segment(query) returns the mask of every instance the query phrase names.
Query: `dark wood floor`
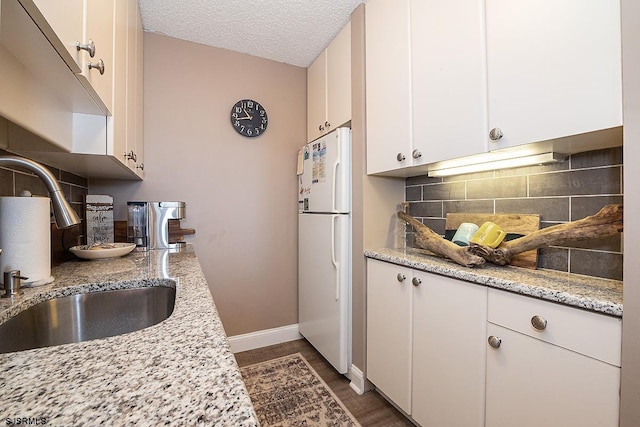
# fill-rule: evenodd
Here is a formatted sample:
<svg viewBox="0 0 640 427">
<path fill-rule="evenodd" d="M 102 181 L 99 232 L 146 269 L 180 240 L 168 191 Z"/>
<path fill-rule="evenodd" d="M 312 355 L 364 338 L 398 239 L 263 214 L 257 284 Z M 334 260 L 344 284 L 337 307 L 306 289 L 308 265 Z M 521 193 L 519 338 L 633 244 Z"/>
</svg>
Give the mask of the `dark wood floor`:
<svg viewBox="0 0 640 427">
<path fill-rule="evenodd" d="M 413 426 L 413 424 L 375 391 L 370 391 L 359 396 L 349 385 L 349 379 L 339 374 L 305 339 L 295 341 L 234 354 L 240 367 L 257 363 L 300 352 L 327 384 L 363 427 L 379 427 Z"/>
</svg>

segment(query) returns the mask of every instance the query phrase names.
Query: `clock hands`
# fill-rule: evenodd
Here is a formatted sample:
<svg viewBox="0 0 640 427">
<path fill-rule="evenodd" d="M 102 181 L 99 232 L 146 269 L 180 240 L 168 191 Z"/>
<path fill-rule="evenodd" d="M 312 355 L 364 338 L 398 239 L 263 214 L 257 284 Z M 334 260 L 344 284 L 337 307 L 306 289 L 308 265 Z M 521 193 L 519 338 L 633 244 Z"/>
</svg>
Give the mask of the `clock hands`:
<svg viewBox="0 0 640 427">
<path fill-rule="evenodd" d="M 246 115 L 245 117 L 238 118 L 238 120 L 242 120 L 247 119 L 251 120 L 254 118 L 250 115 L 249 114 L 245 108 L 243 108 L 243 110 Z"/>
</svg>

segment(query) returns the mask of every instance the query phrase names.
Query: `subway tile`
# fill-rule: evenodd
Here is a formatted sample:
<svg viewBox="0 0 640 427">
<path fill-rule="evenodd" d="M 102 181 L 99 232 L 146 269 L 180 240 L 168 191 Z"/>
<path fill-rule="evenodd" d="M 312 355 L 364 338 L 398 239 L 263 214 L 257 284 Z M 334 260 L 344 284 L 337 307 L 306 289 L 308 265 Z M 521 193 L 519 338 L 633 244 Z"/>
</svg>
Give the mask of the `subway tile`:
<svg viewBox="0 0 640 427">
<path fill-rule="evenodd" d="M 578 220 L 597 213 L 604 206 L 611 204 L 623 204 L 623 196 L 619 196 L 611 196 L 571 197 L 571 221 Z"/>
<path fill-rule="evenodd" d="M 483 172 L 480 172 L 464 174 L 457 175 L 445 177 L 443 177 L 443 182 L 465 181 L 481 179 L 489 179 L 495 177 L 495 171 L 487 171 Z"/>
<path fill-rule="evenodd" d="M 406 186 L 405 189 L 405 200 L 408 201 L 418 201 L 422 200 L 422 186 Z"/>
<path fill-rule="evenodd" d="M 550 247 L 545 248 L 538 249 L 538 268 L 554 270 L 565 272 L 567 272 L 569 268 L 569 253 L 568 249 Z"/>
<path fill-rule="evenodd" d="M 539 214 L 542 221 L 569 221 L 569 197 L 559 197 L 557 198 L 542 198 L 504 199 L 496 200 L 495 205 L 495 209 L 496 213 Z"/>
<path fill-rule="evenodd" d="M 523 197 L 527 197 L 527 182 L 525 176 L 514 176 L 516 177 L 500 178 L 471 181 L 467 181 L 467 199 L 508 198 Z"/>
<path fill-rule="evenodd" d="M 622 238 L 621 233 L 613 236 L 604 237 L 572 242 L 568 244 L 562 245 L 570 248 L 587 249 L 603 251 L 614 252 L 622 252 Z"/>
<path fill-rule="evenodd" d="M 571 169 L 576 169 L 604 166 L 617 165 L 621 165 L 623 162 L 623 151 L 622 147 L 611 148 L 574 154 L 570 158 L 571 165 Z"/>
<path fill-rule="evenodd" d="M 496 171 L 496 177 L 503 177 L 523 175 L 527 175 L 539 173 L 547 173 L 557 171 L 568 170 L 570 164 L 569 160 L 564 162 L 560 162 L 543 165 L 526 166 L 515 168 L 500 170 Z"/>
<path fill-rule="evenodd" d="M 406 178 L 405 183 L 406 186 L 420 185 L 425 184 L 429 184 L 440 183 L 442 182 L 442 178 L 438 177 L 428 177 L 428 175 L 418 175 L 420 176 L 410 177 Z"/>
<path fill-rule="evenodd" d="M 408 214 L 415 217 L 442 217 L 443 215 L 442 202 L 438 201 L 439 202 L 413 202 L 409 204 Z"/>
<path fill-rule="evenodd" d="M 622 280 L 623 257 L 621 254 L 592 251 L 587 251 L 573 248 L 570 252 L 570 272 L 572 273 L 598 277 L 618 280 Z"/>
<path fill-rule="evenodd" d="M 79 186 L 84 187 L 88 187 L 88 181 L 86 178 L 76 175 L 72 173 L 61 170 L 60 173 L 60 181 Z"/>
<path fill-rule="evenodd" d="M 464 201 L 447 201 L 443 202 L 443 216 L 449 213 L 494 213 L 494 204 L 493 200 L 466 200 Z"/>
<path fill-rule="evenodd" d="M 21 192 L 25 190 L 30 191 L 32 195 L 37 196 L 48 196 L 48 192 L 45 185 L 40 178 L 34 175 L 25 174 L 21 173 L 15 173 L 15 194 L 19 196 Z"/>
<path fill-rule="evenodd" d="M 70 201 L 78 203 L 84 203 L 85 196 L 88 194 L 88 189 L 86 188 L 65 184 L 60 184 L 63 185 L 68 186 L 70 192 L 68 194 L 66 188 L 65 191 L 65 195 Z"/>
<path fill-rule="evenodd" d="M 534 175 L 529 175 L 529 197 L 535 197 L 554 196 L 612 194 L 620 194 L 620 167 L 611 167 L 605 168 L 581 170 L 546 174 Z"/>
<path fill-rule="evenodd" d="M 465 199 L 465 182 L 454 182 L 452 183 L 446 183 L 427 185 L 423 186 L 423 200 L 450 200 Z"/>
<path fill-rule="evenodd" d="M 14 177 L 14 173 L 9 170 L 0 168 L 0 196 L 14 196 L 14 183 L 13 181 Z"/>
<path fill-rule="evenodd" d="M 433 231 L 442 236 L 444 236 L 445 232 L 445 219 L 425 219 L 424 218 L 423 223 Z"/>
</svg>

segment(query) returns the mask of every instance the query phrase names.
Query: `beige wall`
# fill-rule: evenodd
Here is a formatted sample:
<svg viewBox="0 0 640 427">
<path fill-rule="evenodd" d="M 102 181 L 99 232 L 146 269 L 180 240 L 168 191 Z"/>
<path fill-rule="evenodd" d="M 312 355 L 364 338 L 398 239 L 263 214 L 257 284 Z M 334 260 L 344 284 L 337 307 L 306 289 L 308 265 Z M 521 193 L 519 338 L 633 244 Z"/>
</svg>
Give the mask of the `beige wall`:
<svg viewBox="0 0 640 427">
<path fill-rule="evenodd" d="M 126 202 L 132 200 L 179 200 L 187 202 L 187 219 L 182 222 L 182 228 L 196 228 L 196 234 L 185 239 L 194 244 L 228 336 L 297 323 L 297 182 L 295 176 L 297 148 L 306 141 L 306 69 L 153 34 L 144 33 L 145 180 L 141 183 L 90 181 L 90 193 L 114 195 L 116 219 L 126 220 Z M 252 98 L 266 106 L 270 124 L 265 134 L 257 138 L 243 138 L 232 129 L 229 116 L 232 105 L 242 98 Z"/>
<path fill-rule="evenodd" d="M 636 160 L 640 160 L 640 28 L 637 23 L 640 18 L 640 4 L 635 0 L 623 0 L 621 4 L 622 8 L 624 125 L 624 156 L 625 164 L 630 166 L 624 168 L 624 190 L 625 228 L 624 251 L 625 255 L 624 272 L 624 290 L 623 301 L 624 307 L 622 349 L 621 412 L 620 427 L 634 427 L 640 425 L 640 353 L 640 266 L 637 261 L 638 241 L 640 237 L 640 224 L 635 219 L 640 218 L 640 170 L 635 164 Z"/>
</svg>

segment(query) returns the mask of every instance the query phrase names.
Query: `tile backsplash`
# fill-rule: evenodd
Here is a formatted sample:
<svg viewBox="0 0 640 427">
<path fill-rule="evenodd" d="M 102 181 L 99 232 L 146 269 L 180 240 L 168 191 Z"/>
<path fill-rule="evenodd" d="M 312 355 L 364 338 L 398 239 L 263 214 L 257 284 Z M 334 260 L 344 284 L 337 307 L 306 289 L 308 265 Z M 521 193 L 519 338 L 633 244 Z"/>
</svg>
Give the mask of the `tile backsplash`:
<svg viewBox="0 0 640 427">
<path fill-rule="evenodd" d="M 573 154 L 566 162 L 542 166 L 526 167 L 439 178 L 420 176 L 407 178 L 405 185 L 405 199 L 408 203 L 408 213 L 438 233 L 444 236 L 446 213 L 505 213 L 540 214 L 541 228 L 584 218 L 595 213 L 607 204 L 623 203 L 622 171 L 623 167 L 622 147 Z M 598 239 L 567 246 L 539 249 L 538 268 L 622 280 L 623 255 L 622 250 L 622 235 Z M 414 235 L 409 229 L 406 234 L 406 246 L 414 246 Z"/>
</svg>

